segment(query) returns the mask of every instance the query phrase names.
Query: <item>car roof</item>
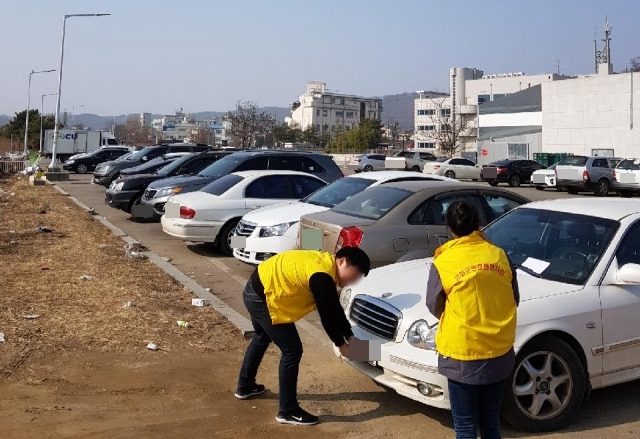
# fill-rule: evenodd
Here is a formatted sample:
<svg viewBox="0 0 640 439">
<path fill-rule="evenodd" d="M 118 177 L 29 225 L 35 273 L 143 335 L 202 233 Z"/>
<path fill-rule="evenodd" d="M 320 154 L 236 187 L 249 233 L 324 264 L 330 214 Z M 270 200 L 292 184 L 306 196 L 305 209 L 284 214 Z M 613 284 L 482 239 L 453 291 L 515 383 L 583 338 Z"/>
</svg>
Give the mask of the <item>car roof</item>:
<svg viewBox="0 0 640 439">
<path fill-rule="evenodd" d="M 403 170 L 394 171 L 386 170 L 384 171 L 376 171 L 349 175 L 344 178 L 356 178 L 369 179 L 378 182 L 395 179 L 400 179 L 400 178 L 408 180 L 413 179 L 413 180 L 440 181 L 447 181 L 459 183 L 457 180 L 436 176 L 432 174 L 425 174 L 405 171 Z"/>
<path fill-rule="evenodd" d="M 312 177 L 316 179 L 323 180 L 311 174 L 299 171 L 279 170 L 248 170 L 246 171 L 240 171 L 231 173 L 231 174 L 239 176 L 243 178 L 247 178 L 257 176 L 280 175 L 298 175 Z"/>
<path fill-rule="evenodd" d="M 390 182 L 383 185 L 388 188 L 391 187 L 406 190 L 411 192 L 432 191 L 434 194 L 442 192 L 447 189 L 456 190 L 477 190 L 483 188 L 476 184 L 467 184 L 454 181 L 441 181 L 425 180 L 413 181 Z"/>
<path fill-rule="evenodd" d="M 590 197 L 585 198 L 563 199 L 549 200 L 534 202 L 526 205 L 527 208 L 547 210 L 591 216 L 614 220 L 620 220 L 630 215 L 640 213 L 640 199 L 604 198 L 602 199 Z"/>
<path fill-rule="evenodd" d="M 285 150 L 257 150 L 255 151 L 243 151 L 233 152 L 234 156 L 241 157 L 249 157 L 263 155 L 277 155 L 286 153 L 296 155 L 311 155 L 332 157 L 328 155 L 320 152 L 308 151 L 299 151 L 295 150 L 291 151 Z"/>
</svg>

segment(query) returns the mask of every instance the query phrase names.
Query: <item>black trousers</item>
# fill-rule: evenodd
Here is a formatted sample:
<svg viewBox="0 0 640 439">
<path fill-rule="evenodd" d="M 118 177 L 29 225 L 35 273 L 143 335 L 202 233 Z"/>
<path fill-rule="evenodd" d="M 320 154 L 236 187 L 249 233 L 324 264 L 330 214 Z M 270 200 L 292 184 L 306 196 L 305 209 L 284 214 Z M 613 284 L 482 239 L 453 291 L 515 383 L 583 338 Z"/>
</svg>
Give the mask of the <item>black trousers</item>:
<svg viewBox="0 0 640 439">
<path fill-rule="evenodd" d="M 271 341 L 281 350 L 281 357 L 279 367 L 279 395 L 280 411 L 284 413 L 292 411 L 299 407 L 297 399 L 297 385 L 300 361 L 303 353 L 302 344 L 297 330 L 294 323 L 282 324 L 272 324 L 266 303 L 263 298 L 257 295 L 252 286 L 250 279 L 243 292 L 243 301 L 250 315 L 255 334 L 245 353 L 238 380 L 238 390 L 250 390 L 256 383 L 257 372 L 264 355 Z"/>
</svg>

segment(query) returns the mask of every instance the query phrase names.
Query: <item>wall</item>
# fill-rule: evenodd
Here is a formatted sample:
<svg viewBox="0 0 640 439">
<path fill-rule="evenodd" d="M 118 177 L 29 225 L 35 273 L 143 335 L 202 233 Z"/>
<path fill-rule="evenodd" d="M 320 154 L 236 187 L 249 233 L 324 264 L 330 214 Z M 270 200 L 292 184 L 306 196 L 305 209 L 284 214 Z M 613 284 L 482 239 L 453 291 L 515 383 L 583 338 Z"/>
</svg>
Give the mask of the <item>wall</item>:
<svg viewBox="0 0 640 439">
<path fill-rule="evenodd" d="M 640 157 L 640 74 L 625 74 L 588 76 L 565 81 L 542 84 L 543 152 L 565 152 L 584 155 L 591 155 L 593 149 L 614 149 L 615 155 L 625 157 Z"/>
<path fill-rule="evenodd" d="M 500 138 L 493 141 L 489 140 L 480 140 L 477 142 L 478 146 L 478 164 L 482 165 L 487 164 L 493 161 L 505 159 L 514 157 L 509 157 L 507 152 L 509 143 L 524 144 L 529 144 L 527 159 L 533 159 L 533 154 L 537 152 L 542 152 L 542 138 L 543 134 L 539 132 L 522 135 L 505 137 Z M 483 150 L 487 151 L 488 155 L 482 155 Z"/>
</svg>

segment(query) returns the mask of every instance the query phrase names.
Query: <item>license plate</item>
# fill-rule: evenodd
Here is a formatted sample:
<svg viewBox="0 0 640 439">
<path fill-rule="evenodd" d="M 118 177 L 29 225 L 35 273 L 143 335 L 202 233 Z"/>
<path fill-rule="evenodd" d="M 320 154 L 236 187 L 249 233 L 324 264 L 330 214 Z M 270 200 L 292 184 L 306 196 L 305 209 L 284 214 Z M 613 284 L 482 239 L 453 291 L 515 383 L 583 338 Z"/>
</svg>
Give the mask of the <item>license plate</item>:
<svg viewBox="0 0 640 439">
<path fill-rule="evenodd" d="M 533 183 L 541 184 L 545 183 L 546 178 L 545 177 L 544 175 L 533 175 Z"/>
<path fill-rule="evenodd" d="M 483 179 L 484 178 L 494 179 L 497 178 L 497 168 L 485 168 L 482 172 Z"/>
<path fill-rule="evenodd" d="M 180 216 L 180 204 L 175 202 L 169 202 L 165 204 L 165 209 L 164 211 L 167 218 L 179 218 Z"/>
</svg>

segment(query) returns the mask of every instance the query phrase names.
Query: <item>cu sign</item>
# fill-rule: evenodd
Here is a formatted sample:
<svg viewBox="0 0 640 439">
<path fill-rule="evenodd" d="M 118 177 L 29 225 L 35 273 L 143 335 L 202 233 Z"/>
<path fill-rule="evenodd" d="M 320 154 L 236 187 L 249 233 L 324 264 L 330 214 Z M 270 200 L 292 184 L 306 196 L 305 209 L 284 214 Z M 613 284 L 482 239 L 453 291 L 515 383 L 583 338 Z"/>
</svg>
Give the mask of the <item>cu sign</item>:
<svg viewBox="0 0 640 439">
<path fill-rule="evenodd" d="M 58 133 L 58 139 L 77 139 L 78 136 L 77 133 L 69 133 L 65 134 L 61 133 Z M 51 139 L 55 138 L 54 137 L 54 133 L 50 133 L 48 137 Z"/>
</svg>

